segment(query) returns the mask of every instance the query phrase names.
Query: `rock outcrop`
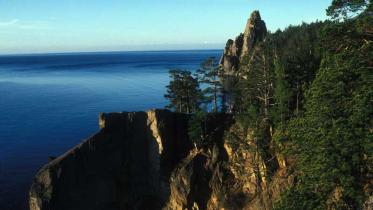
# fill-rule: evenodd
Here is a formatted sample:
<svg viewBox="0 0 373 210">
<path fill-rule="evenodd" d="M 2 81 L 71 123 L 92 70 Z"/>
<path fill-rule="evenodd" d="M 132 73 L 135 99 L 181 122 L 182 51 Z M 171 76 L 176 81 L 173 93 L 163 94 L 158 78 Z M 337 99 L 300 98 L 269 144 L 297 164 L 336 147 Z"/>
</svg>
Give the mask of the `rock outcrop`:
<svg viewBox="0 0 373 210">
<path fill-rule="evenodd" d="M 230 75 L 234 75 L 237 70 L 238 70 L 239 66 L 241 52 L 243 44 L 243 34 L 241 34 L 236 38 L 235 42 L 231 39 L 228 40 L 225 47 L 223 55 L 220 61 L 220 66 L 224 69 L 224 73 Z"/>
<path fill-rule="evenodd" d="M 226 104 L 228 111 L 232 111 L 234 108 L 234 104 L 232 103 L 234 95 L 233 91 L 234 87 L 237 82 L 237 77 L 240 73 L 240 66 L 245 64 L 247 58 L 250 54 L 258 42 L 263 41 L 267 34 L 267 30 L 265 22 L 261 18 L 259 11 L 254 11 L 251 15 L 247 22 L 244 32 L 237 36 L 235 40 L 229 39 L 226 44 L 223 55 L 220 60 L 220 67 L 222 70 L 221 75 L 220 75 L 225 93 L 226 99 Z"/>
<path fill-rule="evenodd" d="M 145 112 L 101 114 L 99 122 L 101 130 L 96 134 L 63 155 L 53 160 L 42 168 L 37 174 L 32 185 L 29 198 L 31 210 L 89 210 L 133 210 L 162 209 L 166 210 L 205 209 L 217 210 L 224 209 L 271 209 L 272 202 L 278 198 L 282 190 L 293 183 L 285 160 L 281 161 L 270 148 L 263 148 L 267 152 L 259 154 L 246 149 L 249 145 L 253 147 L 256 143 L 249 134 L 246 141 L 232 141 L 232 135 L 237 136 L 243 134 L 239 126 L 229 114 L 211 114 L 204 120 L 204 128 L 208 138 L 204 144 L 195 146 L 188 136 L 188 115 L 174 113 L 164 110 L 154 110 Z M 270 146 L 270 141 L 264 143 Z"/>
<path fill-rule="evenodd" d="M 221 166 L 229 159 L 224 148 L 224 133 L 234 122 L 231 115 L 221 114 L 215 114 L 207 117 L 205 125 L 209 137 L 207 141 L 208 143 L 201 147 L 193 149 L 190 153 L 178 166 L 173 172 L 170 178 L 170 194 L 167 205 L 163 209 L 171 210 L 198 209 L 212 209 L 210 202 L 215 199 L 214 197 L 214 190 L 220 186 L 213 186 L 219 178 L 216 177 L 216 173 L 229 173 L 229 171 L 222 170 Z M 216 202 L 224 202 L 224 198 L 223 200 Z M 220 187 L 224 187 L 222 184 Z"/>
<path fill-rule="evenodd" d="M 220 63 L 226 75 L 234 75 L 238 70 L 240 64 L 243 60 L 250 52 L 254 47 L 256 43 L 263 40 L 267 34 L 267 30 L 265 22 L 261 18 L 259 11 L 254 11 L 248 20 L 243 34 L 239 34 L 234 41 L 232 39 L 228 40 L 221 59 Z"/>
<path fill-rule="evenodd" d="M 241 59 L 241 62 L 245 55 L 249 54 L 251 49 L 253 49 L 255 44 L 258 42 L 263 40 L 267 34 L 267 30 L 265 22 L 262 20 L 259 11 L 254 11 L 251 15 L 247 22 L 245 29 L 243 40 L 243 44 L 242 49 L 240 61 Z"/>
<path fill-rule="evenodd" d="M 31 210 L 65 210 L 124 209 L 160 209 L 167 200 L 169 192 L 168 182 L 170 174 L 178 163 L 189 154 L 192 145 L 188 138 L 187 131 L 188 116 L 160 110 L 145 112 L 101 114 L 100 119 L 101 130 L 93 136 L 43 167 L 36 175 L 30 191 L 29 201 Z"/>
<path fill-rule="evenodd" d="M 219 210 L 224 209 L 239 210 L 243 209 L 254 210 L 260 209 L 267 210 L 272 209 L 273 203 L 279 199 L 281 194 L 287 187 L 292 185 L 294 181 L 289 161 L 277 154 L 267 145 L 271 145 L 271 141 L 270 137 L 266 138 L 266 142 L 258 143 L 253 137 L 251 132 L 242 128 L 239 123 L 235 123 L 232 119 L 226 117 L 225 122 L 227 123 L 224 127 L 225 132 L 215 135 L 213 143 L 199 150 L 195 150 L 186 158 L 182 162 L 174 171 L 170 178 L 171 194 L 166 209 L 175 209 L 179 210 L 188 209 L 200 209 Z M 234 140 L 236 136 L 240 136 L 239 140 Z M 260 144 L 264 144 L 265 146 L 259 149 Z M 268 130 L 262 135 L 268 134 Z M 264 122 L 263 126 L 267 126 Z M 243 135 L 247 132 L 247 136 Z"/>
</svg>

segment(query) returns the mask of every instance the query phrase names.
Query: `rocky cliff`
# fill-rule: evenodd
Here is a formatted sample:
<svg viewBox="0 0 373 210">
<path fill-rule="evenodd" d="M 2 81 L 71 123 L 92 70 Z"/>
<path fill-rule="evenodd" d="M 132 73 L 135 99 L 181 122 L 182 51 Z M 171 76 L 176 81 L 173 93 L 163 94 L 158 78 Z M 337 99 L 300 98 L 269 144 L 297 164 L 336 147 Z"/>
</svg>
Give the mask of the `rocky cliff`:
<svg viewBox="0 0 373 210">
<path fill-rule="evenodd" d="M 270 209 L 272 200 L 278 197 L 280 192 L 293 180 L 288 178 L 286 164 L 278 161 L 277 157 L 272 153 L 265 156 L 256 157 L 244 150 L 225 133 L 229 130 L 234 131 L 238 129 L 231 115 L 223 114 L 209 115 L 206 120 L 206 131 L 209 135 L 208 143 L 198 148 L 193 145 L 188 136 L 188 116 L 163 110 L 154 110 L 146 112 L 101 114 L 99 122 L 101 128 L 99 132 L 85 141 L 43 167 L 36 175 L 30 191 L 30 210 L 39 210 L 110 209 L 181 209 Z M 253 142 L 248 135 L 247 142 Z M 255 157 L 259 161 L 252 161 Z"/>
<path fill-rule="evenodd" d="M 29 201 L 31 210 L 67 209 L 71 210 L 118 209 L 160 209 L 167 200 L 169 192 L 169 186 L 168 182 L 171 172 L 180 161 L 188 155 L 192 147 L 187 134 L 187 115 L 172 113 L 168 111 L 155 110 L 146 112 L 101 114 L 100 119 L 100 131 L 85 141 L 43 167 L 36 175 L 30 191 Z"/>
<path fill-rule="evenodd" d="M 250 130 L 245 129 L 231 117 L 226 115 L 224 128 L 219 132 L 214 132 L 211 143 L 199 150 L 195 150 L 189 154 L 173 172 L 170 179 L 171 193 L 167 205 L 167 209 L 208 209 L 213 210 L 230 209 L 234 210 L 249 209 L 255 210 L 262 209 L 272 209 L 273 203 L 279 199 L 282 192 L 289 186 L 293 184 L 294 180 L 291 168 L 291 161 L 278 154 L 271 148 L 266 145 L 271 145 L 271 140 L 270 136 L 265 138 L 266 142 L 257 143 Z M 268 129 L 264 129 L 263 135 L 269 134 L 269 127 L 265 122 L 262 126 Z M 223 122 L 216 119 L 211 122 Z M 266 146 L 260 147 L 261 144 Z M 236 140 L 238 136 L 240 140 Z"/>
</svg>

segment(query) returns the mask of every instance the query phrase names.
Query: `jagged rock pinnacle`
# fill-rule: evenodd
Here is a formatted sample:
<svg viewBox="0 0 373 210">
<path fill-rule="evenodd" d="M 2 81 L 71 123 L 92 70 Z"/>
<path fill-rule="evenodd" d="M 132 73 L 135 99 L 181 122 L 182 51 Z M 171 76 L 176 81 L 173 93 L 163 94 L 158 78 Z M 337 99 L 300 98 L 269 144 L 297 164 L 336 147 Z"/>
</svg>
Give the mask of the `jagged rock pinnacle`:
<svg viewBox="0 0 373 210">
<path fill-rule="evenodd" d="M 230 75 L 234 74 L 238 69 L 240 62 L 242 62 L 243 58 L 248 55 L 258 41 L 262 41 L 265 37 L 267 33 L 267 29 L 265 23 L 261 18 L 259 11 L 253 11 L 248 20 L 243 34 L 240 34 L 234 41 L 230 39 L 227 43 L 222 57 L 220 63 L 224 70 L 225 74 Z"/>
<path fill-rule="evenodd" d="M 241 59 L 250 52 L 250 51 L 254 46 L 257 41 L 262 41 L 266 35 L 267 34 L 267 30 L 265 22 L 262 20 L 259 11 L 258 12 L 257 10 L 253 12 L 248 20 L 246 25 L 244 34 L 242 50 L 241 55 Z"/>
</svg>

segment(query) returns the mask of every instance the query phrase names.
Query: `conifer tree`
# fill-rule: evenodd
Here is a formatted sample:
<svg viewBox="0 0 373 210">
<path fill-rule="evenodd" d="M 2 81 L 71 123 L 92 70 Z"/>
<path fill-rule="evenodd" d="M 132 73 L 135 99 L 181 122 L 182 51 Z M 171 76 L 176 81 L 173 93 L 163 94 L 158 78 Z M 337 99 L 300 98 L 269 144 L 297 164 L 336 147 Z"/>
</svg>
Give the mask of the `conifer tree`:
<svg viewBox="0 0 373 210">
<path fill-rule="evenodd" d="M 340 18 L 348 19 L 365 10 L 368 11 L 372 12 L 373 10 L 372 0 L 333 0 L 332 3 L 326 11 L 327 11 L 327 15 L 328 15 L 335 19 Z"/>
<path fill-rule="evenodd" d="M 190 114 L 196 112 L 199 108 L 201 97 L 201 91 L 199 87 L 199 84 L 197 79 L 193 77 L 191 72 L 186 70 L 175 69 L 169 71 L 171 80 L 167 88 L 167 94 L 163 95 L 171 102 L 167 107 L 173 109 L 178 112 Z"/>
<path fill-rule="evenodd" d="M 286 120 L 289 119 L 289 102 L 291 94 L 285 73 L 285 71 L 284 67 L 282 63 L 277 56 L 276 58 L 275 56 L 274 63 L 274 70 L 275 76 L 274 83 L 274 91 L 275 109 L 272 114 L 272 119 L 274 119 L 274 123 L 279 124 L 281 126 L 285 125 Z"/>
<path fill-rule="evenodd" d="M 201 64 L 201 68 L 197 70 L 196 74 L 199 82 L 205 88 L 201 91 L 204 97 L 204 104 L 208 104 L 212 103 L 213 107 L 213 112 L 218 112 L 218 100 L 222 95 L 222 84 L 219 77 L 219 65 L 217 61 L 214 57 L 210 57 L 205 61 Z"/>
<path fill-rule="evenodd" d="M 254 51 L 250 57 L 247 65 L 243 66 L 241 70 L 245 72 L 243 76 L 245 89 L 242 93 L 246 95 L 249 104 L 245 105 L 248 107 L 255 104 L 258 105 L 259 110 L 261 115 L 265 118 L 269 118 L 269 110 L 272 105 L 273 101 L 273 74 L 271 66 L 270 52 L 267 43 L 261 43 L 259 46 L 255 47 Z"/>
</svg>

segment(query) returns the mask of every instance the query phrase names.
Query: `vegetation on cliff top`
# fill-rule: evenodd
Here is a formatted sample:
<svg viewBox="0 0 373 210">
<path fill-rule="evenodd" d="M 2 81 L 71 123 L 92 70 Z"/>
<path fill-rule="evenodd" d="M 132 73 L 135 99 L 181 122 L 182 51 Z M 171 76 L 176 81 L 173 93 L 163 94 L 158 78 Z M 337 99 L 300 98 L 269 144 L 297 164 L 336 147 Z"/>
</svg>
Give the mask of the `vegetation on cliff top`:
<svg viewBox="0 0 373 210">
<path fill-rule="evenodd" d="M 251 130 L 258 151 L 265 156 L 269 152 L 282 154 L 295 160 L 293 167 L 296 178 L 294 184 L 288 188 L 274 205 L 274 209 L 362 209 L 363 203 L 373 192 L 373 184 L 371 178 L 373 174 L 373 137 L 372 133 L 373 99 L 372 59 L 373 55 L 373 19 L 372 0 L 334 0 L 326 12 L 333 20 L 289 27 L 283 31 L 270 32 L 263 41 L 257 43 L 241 61 L 236 76 L 236 83 L 230 94 L 234 96 L 228 102 L 221 100 L 222 112 L 228 111 L 223 107 L 229 105 L 238 123 Z M 212 64 L 204 68 L 202 80 L 194 79 L 207 86 L 194 104 L 213 103 L 213 111 L 218 111 L 217 95 L 226 96 L 220 81 L 216 80 L 219 70 L 210 59 L 204 64 Z M 204 117 L 202 108 L 197 106 L 193 110 L 198 113 L 193 119 L 191 125 L 193 137 L 204 140 L 201 127 Z M 245 142 L 247 134 L 235 141 Z M 227 47 L 232 45 L 234 41 L 228 40 Z"/>
</svg>

